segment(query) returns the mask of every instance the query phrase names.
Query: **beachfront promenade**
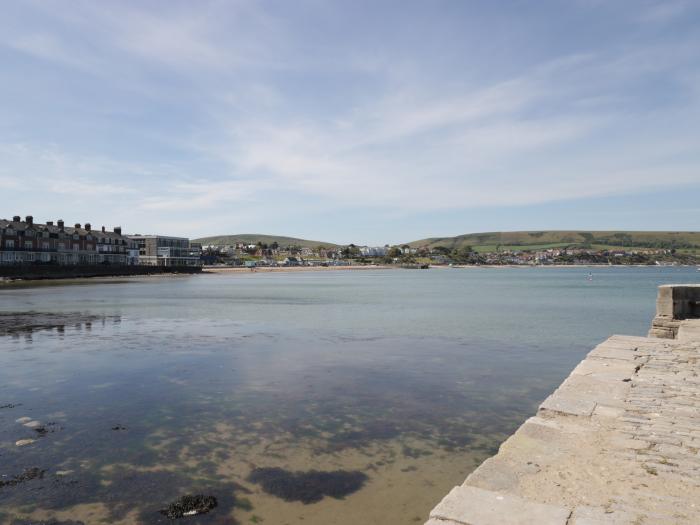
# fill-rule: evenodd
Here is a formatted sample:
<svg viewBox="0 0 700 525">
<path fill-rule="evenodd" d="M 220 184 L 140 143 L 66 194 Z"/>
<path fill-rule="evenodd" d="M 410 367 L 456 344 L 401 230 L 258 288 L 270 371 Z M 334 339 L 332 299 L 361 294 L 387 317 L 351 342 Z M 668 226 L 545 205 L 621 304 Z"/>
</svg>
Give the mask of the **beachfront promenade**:
<svg viewBox="0 0 700 525">
<path fill-rule="evenodd" d="M 487 460 L 467 478 L 463 485 L 454 488 L 431 512 L 427 525 L 552 525 L 699 524 L 700 517 L 700 285 L 660 286 L 655 319 L 648 337 L 613 336 L 590 352 L 558 389 L 542 403 L 536 415 L 528 420 L 501 446 L 497 455 Z"/>
</svg>

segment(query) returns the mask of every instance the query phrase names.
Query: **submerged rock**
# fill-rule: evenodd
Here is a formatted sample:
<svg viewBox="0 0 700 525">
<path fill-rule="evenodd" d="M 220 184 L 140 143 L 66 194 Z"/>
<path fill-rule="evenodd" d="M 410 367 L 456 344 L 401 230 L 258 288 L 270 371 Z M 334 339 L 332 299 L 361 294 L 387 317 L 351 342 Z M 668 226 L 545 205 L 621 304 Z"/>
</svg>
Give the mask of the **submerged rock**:
<svg viewBox="0 0 700 525">
<path fill-rule="evenodd" d="M 217 506 L 217 501 L 214 496 L 194 495 L 185 495 L 169 505 L 166 509 L 160 510 L 160 513 L 171 519 L 176 519 L 184 517 L 193 516 L 206 513 L 213 509 Z"/>
<path fill-rule="evenodd" d="M 30 311 L 28 312 L 0 312 L 0 337 L 5 336 L 14 336 L 24 334 L 30 334 L 34 332 L 57 329 L 61 331 L 68 327 L 75 327 L 79 329 L 84 326 L 89 327 L 93 321 L 106 320 L 111 317 L 90 315 L 77 312 L 58 313 L 48 312 L 38 312 Z M 111 319 L 120 320 L 118 316 Z"/>
<path fill-rule="evenodd" d="M 357 471 L 321 471 L 293 472 L 278 468 L 255 468 L 247 479 L 254 483 L 260 484 L 264 491 L 286 501 L 299 501 L 305 504 L 315 503 L 322 500 L 324 496 L 340 499 L 359 490 L 369 478 L 364 473 Z"/>
<path fill-rule="evenodd" d="M 22 439 L 15 442 L 15 445 L 19 447 L 29 445 L 35 442 L 35 440 L 33 439 Z"/>
<path fill-rule="evenodd" d="M 4 480 L 0 479 L 0 488 L 7 486 L 12 486 L 17 485 L 26 481 L 37 479 L 42 479 L 45 472 L 45 470 L 40 469 L 37 467 L 27 468 L 23 473 L 15 476 L 8 480 Z"/>
<path fill-rule="evenodd" d="M 65 521 L 61 521 L 53 519 L 37 521 L 32 519 L 29 520 L 21 519 L 13 521 L 11 525 L 85 525 L 85 523 L 81 521 L 75 521 L 71 520 Z"/>
<path fill-rule="evenodd" d="M 62 430 L 62 427 L 56 423 L 52 422 L 46 424 L 42 424 L 32 428 L 40 435 L 38 436 L 43 436 L 49 433 L 53 433 L 57 431 Z"/>
<path fill-rule="evenodd" d="M 32 419 L 31 417 L 23 416 L 25 417 L 21 417 L 15 420 L 16 422 L 17 423 L 24 424 L 29 422 L 33 420 Z"/>
</svg>

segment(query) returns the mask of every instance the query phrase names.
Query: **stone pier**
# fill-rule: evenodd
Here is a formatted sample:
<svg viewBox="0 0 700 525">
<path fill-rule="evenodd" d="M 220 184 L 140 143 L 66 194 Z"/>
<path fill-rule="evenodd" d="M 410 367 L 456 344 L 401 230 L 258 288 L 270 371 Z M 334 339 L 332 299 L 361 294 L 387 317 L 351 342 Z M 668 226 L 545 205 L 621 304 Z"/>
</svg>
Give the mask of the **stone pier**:
<svg viewBox="0 0 700 525">
<path fill-rule="evenodd" d="M 502 444 L 497 455 L 487 460 L 469 476 L 462 485 L 454 488 L 431 512 L 427 525 L 545 525 L 700 524 L 700 318 L 700 285 L 660 286 L 657 313 L 648 337 L 613 336 L 590 352 L 558 389 L 542 403 L 537 414 L 526 421 L 515 434 Z"/>
</svg>

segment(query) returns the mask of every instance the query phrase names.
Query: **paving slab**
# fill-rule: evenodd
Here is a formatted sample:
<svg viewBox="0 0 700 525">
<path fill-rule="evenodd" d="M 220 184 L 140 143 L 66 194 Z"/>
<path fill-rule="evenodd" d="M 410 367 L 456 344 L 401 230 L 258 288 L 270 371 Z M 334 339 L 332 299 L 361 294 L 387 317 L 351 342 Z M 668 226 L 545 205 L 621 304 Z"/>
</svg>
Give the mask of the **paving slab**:
<svg viewBox="0 0 700 525">
<path fill-rule="evenodd" d="M 470 474 L 463 485 L 454 489 L 431 513 L 429 525 L 470 525 L 552 523 L 571 525 L 650 525 L 655 524 L 700 525 L 700 338 L 694 335 L 699 322 L 687 322 L 686 338 L 670 339 L 614 336 L 596 347 L 575 369 L 556 391 L 542 403 L 536 416 L 529 419 L 499 448 L 499 452 Z"/>
<path fill-rule="evenodd" d="M 453 489 L 431 513 L 431 520 L 451 520 L 462 525 L 529 525 L 535 523 L 541 525 L 566 525 L 571 512 L 569 509 L 534 502 L 508 494 L 485 490 L 468 486 L 460 486 Z"/>
</svg>

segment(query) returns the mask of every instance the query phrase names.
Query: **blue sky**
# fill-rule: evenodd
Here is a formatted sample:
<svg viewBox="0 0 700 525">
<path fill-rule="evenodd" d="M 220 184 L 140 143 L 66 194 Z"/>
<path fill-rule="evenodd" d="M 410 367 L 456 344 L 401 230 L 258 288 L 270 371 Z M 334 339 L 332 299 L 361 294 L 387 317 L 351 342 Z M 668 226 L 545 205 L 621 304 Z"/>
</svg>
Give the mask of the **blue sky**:
<svg viewBox="0 0 700 525">
<path fill-rule="evenodd" d="M 27 0 L 5 3 L 0 21 L 0 216 L 33 214 L 36 219 L 123 226 L 128 232 L 198 235 L 233 233 L 269 233 L 345 243 L 380 244 L 480 231 L 543 229 L 647 229 L 700 230 L 700 3 L 692 0 L 444 1 L 278 1 L 116 2 Z"/>
</svg>

